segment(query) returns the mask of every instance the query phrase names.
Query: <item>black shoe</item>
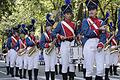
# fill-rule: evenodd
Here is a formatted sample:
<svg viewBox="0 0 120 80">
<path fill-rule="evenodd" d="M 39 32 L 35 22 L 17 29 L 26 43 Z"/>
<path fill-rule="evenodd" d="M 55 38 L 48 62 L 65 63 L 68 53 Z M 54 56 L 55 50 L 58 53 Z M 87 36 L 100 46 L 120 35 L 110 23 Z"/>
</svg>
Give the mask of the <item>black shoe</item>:
<svg viewBox="0 0 120 80">
<path fill-rule="evenodd" d="M 69 72 L 69 80 L 74 80 L 74 77 L 75 73 L 73 72 Z"/>
<path fill-rule="evenodd" d="M 69 76 L 69 66 L 67 69 L 67 76 Z"/>
<path fill-rule="evenodd" d="M 10 67 L 8 66 L 6 66 L 7 74 L 8 76 L 10 73 Z"/>
<path fill-rule="evenodd" d="M 79 71 L 83 71 L 83 64 L 81 64 L 81 70 Z"/>
<path fill-rule="evenodd" d="M 23 78 L 27 79 L 26 78 L 26 71 L 28 70 L 24 69 L 23 72 Z"/>
<path fill-rule="evenodd" d="M 58 75 L 58 69 L 56 64 L 55 67 L 55 74 Z"/>
<path fill-rule="evenodd" d="M 32 80 L 32 70 L 28 70 L 28 74 L 29 80 Z"/>
<path fill-rule="evenodd" d="M 11 77 L 14 77 L 14 67 L 10 67 L 10 71 Z"/>
<path fill-rule="evenodd" d="M 92 77 L 85 77 L 86 80 L 92 80 Z"/>
<path fill-rule="evenodd" d="M 49 72 L 45 72 L 46 80 L 49 80 Z"/>
<path fill-rule="evenodd" d="M 110 69 L 110 75 L 113 75 L 113 69 L 111 68 L 113 68 L 111 64 Z"/>
<path fill-rule="evenodd" d="M 101 76 L 97 76 L 96 75 L 95 80 L 103 80 L 103 77 Z"/>
<path fill-rule="evenodd" d="M 78 71 L 80 72 L 81 71 L 80 66 L 80 64 L 78 64 Z"/>
<path fill-rule="evenodd" d="M 86 76 L 86 70 L 87 69 L 83 68 L 83 78 L 87 77 Z"/>
<path fill-rule="evenodd" d="M 114 75 L 119 76 L 119 74 L 117 72 L 117 67 L 119 66 L 114 66 L 113 64 L 113 69 Z"/>
<path fill-rule="evenodd" d="M 60 64 L 59 67 L 59 74 L 62 74 L 62 64 Z"/>
<path fill-rule="evenodd" d="M 22 79 L 22 69 L 19 69 L 20 79 Z"/>
<path fill-rule="evenodd" d="M 18 71 L 19 73 L 19 67 L 14 68 L 16 69 L 15 74 L 16 77 L 19 77 Z"/>
<path fill-rule="evenodd" d="M 51 80 L 55 80 L 55 72 L 51 72 Z"/>
<path fill-rule="evenodd" d="M 108 75 L 109 71 L 109 68 L 105 68 L 105 80 L 110 80 Z"/>
<path fill-rule="evenodd" d="M 38 80 L 37 75 L 38 77 L 38 69 L 34 69 L 34 80 Z"/>
<path fill-rule="evenodd" d="M 63 80 L 67 80 L 67 73 L 62 73 Z"/>
</svg>

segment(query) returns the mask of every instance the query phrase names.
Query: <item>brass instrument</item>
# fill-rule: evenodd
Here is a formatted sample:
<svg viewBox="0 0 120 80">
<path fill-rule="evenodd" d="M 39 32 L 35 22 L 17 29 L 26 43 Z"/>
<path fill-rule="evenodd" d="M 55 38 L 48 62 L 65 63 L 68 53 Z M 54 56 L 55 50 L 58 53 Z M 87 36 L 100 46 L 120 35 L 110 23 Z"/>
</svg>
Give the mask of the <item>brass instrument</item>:
<svg viewBox="0 0 120 80">
<path fill-rule="evenodd" d="M 23 49 L 20 49 L 18 52 L 18 56 L 21 56 L 26 53 L 26 51 L 23 47 Z"/>
<path fill-rule="evenodd" d="M 116 46 L 115 47 L 110 49 L 110 54 L 117 52 L 119 52 L 119 49 L 117 48 L 120 48 L 120 45 Z"/>
<path fill-rule="evenodd" d="M 45 52 L 48 56 L 54 48 L 54 46 L 57 40 L 57 38 L 55 38 L 51 44 L 51 46 L 45 50 Z"/>
<path fill-rule="evenodd" d="M 106 41 L 104 51 L 108 50 L 110 47 L 109 43 L 112 39 L 114 36 L 113 34 L 108 41 L 107 39 L 107 43 Z"/>
<path fill-rule="evenodd" d="M 29 52 L 28 50 L 28 55 L 29 57 L 34 53 L 36 52 L 36 47 L 34 46 L 35 47 L 30 47 Z"/>
<path fill-rule="evenodd" d="M 3 55 L 6 55 L 8 52 L 7 48 L 3 49 L 2 50 Z"/>
</svg>

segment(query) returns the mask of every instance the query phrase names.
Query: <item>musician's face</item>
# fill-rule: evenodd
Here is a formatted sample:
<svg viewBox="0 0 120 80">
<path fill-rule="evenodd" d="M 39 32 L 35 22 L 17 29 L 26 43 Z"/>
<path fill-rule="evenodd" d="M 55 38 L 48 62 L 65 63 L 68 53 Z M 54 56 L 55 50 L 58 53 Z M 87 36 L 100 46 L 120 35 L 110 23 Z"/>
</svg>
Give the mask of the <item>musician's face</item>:
<svg viewBox="0 0 120 80">
<path fill-rule="evenodd" d="M 15 36 L 18 36 L 18 34 L 19 33 L 15 32 Z"/>
<path fill-rule="evenodd" d="M 47 32 L 48 31 L 51 31 L 52 30 L 51 26 L 50 26 L 46 27 Z"/>
<path fill-rule="evenodd" d="M 90 10 L 89 13 L 89 17 L 96 17 L 97 11 L 96 9 L 92 9 L 94 10 Z"/>
<path fill-rule="evenodd" d="M 32 35 L 36 34 L 32 31 L 32 32 L 29 33 Z"/>
<path fill-rule="evenodd" d="M 65 13 L 64 15 L 66 19 L 70 20 L 72 16 L 72 13 Z"/>
<path fill-rule="evenodd" d="M 24 34 L 20 34 L 20 36 L 22 39 L 26 37 L 25 36 Z"/>
</svg>

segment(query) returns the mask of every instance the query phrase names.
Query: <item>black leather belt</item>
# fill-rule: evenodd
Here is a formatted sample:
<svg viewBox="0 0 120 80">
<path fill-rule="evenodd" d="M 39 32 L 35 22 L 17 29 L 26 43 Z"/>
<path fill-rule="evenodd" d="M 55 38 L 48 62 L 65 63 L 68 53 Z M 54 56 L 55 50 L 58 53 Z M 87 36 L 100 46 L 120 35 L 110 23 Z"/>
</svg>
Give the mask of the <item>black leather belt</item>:
<svg viewBox="0 0 120 80">
<path fill-rule="evenodd" d="M 61 41 L 63 41 L 63 42 L 67 41 L 72 42 L 74 40 L 72 39 L 66 39 Z"/>
</svg>

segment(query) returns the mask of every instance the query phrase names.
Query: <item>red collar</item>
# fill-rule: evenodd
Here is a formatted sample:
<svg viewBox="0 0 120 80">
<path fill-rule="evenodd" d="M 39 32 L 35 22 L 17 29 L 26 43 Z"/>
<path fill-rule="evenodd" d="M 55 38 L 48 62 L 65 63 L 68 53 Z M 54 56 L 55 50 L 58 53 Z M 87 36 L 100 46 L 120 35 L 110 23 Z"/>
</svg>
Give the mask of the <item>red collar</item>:
<svg viewBox="0 0 120 80">
<path fill-rule="evenodd" d="M 90 17 L 90 19 L 95 20 L 99 18 L 96 17 Z"/>
<path fill-rule="evenodd" d="M 68 23 L 70 23 L 72 21 L 65 18 L 64 21 Z"/>
</svg>

